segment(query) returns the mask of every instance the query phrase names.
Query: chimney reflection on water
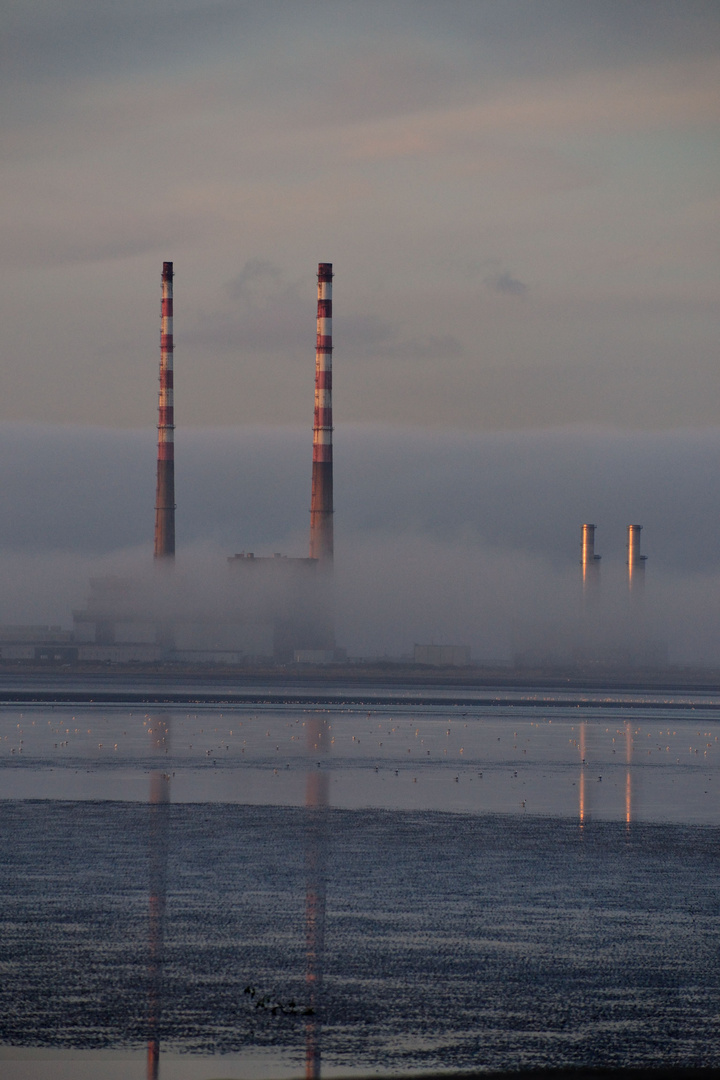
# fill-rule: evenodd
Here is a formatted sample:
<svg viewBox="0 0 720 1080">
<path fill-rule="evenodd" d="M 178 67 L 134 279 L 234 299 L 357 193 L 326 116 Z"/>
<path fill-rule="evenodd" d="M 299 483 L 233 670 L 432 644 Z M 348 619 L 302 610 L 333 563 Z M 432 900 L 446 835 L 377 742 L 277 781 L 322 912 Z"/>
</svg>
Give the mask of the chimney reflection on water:
<svg viewBox="0 0 720 1080">
<path fill-rule="evenodd" d="M 586 756 L 585 743 L 586 745 L 586 723 L 580 724 L 580 734 L 579 747 L 581 762 L 581 766 L 579 780 L 579 823 L 581 831 L 584 827 L 585 819 L 585 778 Z"/>
<path fill-rule="evenodd" d="M 626 777 L 625 800 L 625 815 L 626 829 L 629 833 L 632 815 L 632 792 L 631 769 L 633 741 L 632 735 L 632 731 L 630 723 L 626 721 L 625 726 L 626 756 Z"/>
<path fill-rule="evenodd" d="M 170 777 L 164 770 L 156 769 L 150 774 L 149 812 L 149 882 L 150 886 L 149 921 L 148 1007 L 147 1080 L 158 1080 L 160 1044 L 159 1035 L 161 1007 L 162 973 L 165 910 L 166 904 L 170 793 Z M 154 753 L 165 755 L 169 748 L 171 717 L 153 718 L 149 721 L 148 730 Z"/>
<path fill-rule="evenodd" d="M 634 743 L 631 724 L 628 720 L 624 725 L 626 766 L 625 783 L 625 795 L 624 818 L 627 832 L 629 832 L 632 819 L 632 756 Z M 586 723 L 581 723 L 579 730 L 579 739 L 578 744 L 581 763 L 578 791 L 578 814 L 580 831 L 584 829 L 588 809 L 586 795 Z"/>
<path fill-rule="evenodd" d="M 308 1015 L 306 1027 L 306 1060 L 305 1075 L 308 1080 L 319 1080 L 321 1073 L 322 990 L 326 893 L 327 817 L 329 786 L 329 774 L 318 764 L 308 770 L 306 784 L 306 983 Z M 309 754 L 316 759 L 328 751 L 330 738 L 327 720 L 314 716 L 307 723 L 307 742 Z"/>
</svg>

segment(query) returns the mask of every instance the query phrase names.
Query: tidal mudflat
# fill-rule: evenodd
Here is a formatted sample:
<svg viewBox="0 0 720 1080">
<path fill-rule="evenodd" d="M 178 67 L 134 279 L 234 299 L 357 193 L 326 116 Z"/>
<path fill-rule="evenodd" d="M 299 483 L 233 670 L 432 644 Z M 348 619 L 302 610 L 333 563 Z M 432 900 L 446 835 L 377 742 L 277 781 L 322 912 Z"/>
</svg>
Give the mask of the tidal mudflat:
<svg viewBox="0 0 720 1080">
<path fill-rule="evenodd" d="M 707 703 L 589 707 L 429 705 L 420 700 L 391 705 L 345 702 L 139 709 L 109 705 L 5 707 L 0 732 L 0 816 L 5 852 L 0 871 L 1 1072 L 14 1080 L 69 1076 L 158 1075 L 165 1078 L 325 1075 L 605 1066 L 619 1067 L 720 1066 L 719 725 Z"/>
</svg>

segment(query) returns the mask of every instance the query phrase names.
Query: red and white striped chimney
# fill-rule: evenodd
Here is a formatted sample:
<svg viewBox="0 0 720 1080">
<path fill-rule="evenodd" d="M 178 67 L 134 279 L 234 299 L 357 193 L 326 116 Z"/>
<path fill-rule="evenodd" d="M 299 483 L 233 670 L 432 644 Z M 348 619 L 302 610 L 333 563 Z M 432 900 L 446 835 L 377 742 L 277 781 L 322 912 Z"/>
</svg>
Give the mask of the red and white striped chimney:
<svg viewBox="0 0 720 1080">
<path fill-rule="evenodd" d="M 310 557 L 318 559 L 322 563 L 331 564 L 333 557 L 333 482 L 332 427 L 332 283 L 333 275 L 331 263 L 320 263 L 318 267 L 318 293 L 315 399 L 313 445 Z"/>
<path fill-rule="evenodd" d="M 175 552 L 174 442 L 173 369 L 173 262 L 164 262 L 162 274 L 161 347 L 159 378 L 158 435 L 157 474 L 154 553 L 156 558 L 174 558 Z"/>
</svg>

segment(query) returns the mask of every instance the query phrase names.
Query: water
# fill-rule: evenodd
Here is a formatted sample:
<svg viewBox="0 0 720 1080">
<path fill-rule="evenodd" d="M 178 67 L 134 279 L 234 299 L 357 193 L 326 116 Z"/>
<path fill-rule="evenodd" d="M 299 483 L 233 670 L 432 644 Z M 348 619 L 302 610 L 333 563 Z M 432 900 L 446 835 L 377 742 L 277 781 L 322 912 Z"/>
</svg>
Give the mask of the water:
<svg viewBox="0 0 720 1080">
<path fill-rule="evenodd" d="M 168 1080 L 220 1077 L 319 1076 L 361 1074 L 575 1067 L 720 1066 L 719 908 L 717 891 L 720 830 L 718 701 L 710 697 L 555 700 L 513 698 L 501 705 L 479 704 L 477 697 L 393 695 L 392 704 L 347 693 L 286 703 L 188 703 L 146 710 L 124 704 L 5 707 L 0 728 L 0 822 L 5 843 L 0 876 L 1 1072 L 12 1079 L 158 1075 Z"/>
</svg>

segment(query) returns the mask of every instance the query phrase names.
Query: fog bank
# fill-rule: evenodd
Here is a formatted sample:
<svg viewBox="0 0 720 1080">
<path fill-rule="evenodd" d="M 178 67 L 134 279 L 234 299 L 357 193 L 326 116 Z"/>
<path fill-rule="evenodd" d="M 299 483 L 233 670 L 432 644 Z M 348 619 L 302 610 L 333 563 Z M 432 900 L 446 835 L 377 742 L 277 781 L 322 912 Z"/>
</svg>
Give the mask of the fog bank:
<svg viewBox="0 0 720 1080">
<path fill-rule="evenodd" d="M 601 594 L 589 618 L 595 635 L 619 647 L 651 632 L 674 662 L 720 663 L 720 566 L 713 481 L 720 452 L 720 428 L 651 434 L 580 428 L 483 435 L 352 426 L 336 432 L 335 494 L 337 639 L 353 655 L 410 654 L 414 642 L 468 644 L 475 658 L 507 661 L 519 651 L 552 659 L 575 646 L 582 618 L 579 583 L 580 524 L 588 520 L 597 524 L 596 549 L 601 556 Z M 0 516 L 0 623 L 70 623 L 71 611 L 84 603 L 90 576 L 142 574 L 152 562 L 155 432 L 1 425 L 0 468 L 3 512 Z M 227 556 L 240 551 L 306 557 L 309 525 L 311 431 L 291 428 L 254 428 L 178 431 L 176 472 L 178 573 L 221 593 Z M 626 524 L 643 524 L 643 550 L 649 555 L 642 606 L 629 607 L 624 560 Z"/>
</svg>

